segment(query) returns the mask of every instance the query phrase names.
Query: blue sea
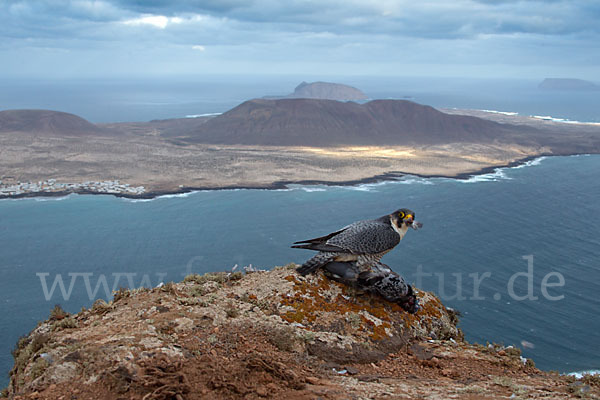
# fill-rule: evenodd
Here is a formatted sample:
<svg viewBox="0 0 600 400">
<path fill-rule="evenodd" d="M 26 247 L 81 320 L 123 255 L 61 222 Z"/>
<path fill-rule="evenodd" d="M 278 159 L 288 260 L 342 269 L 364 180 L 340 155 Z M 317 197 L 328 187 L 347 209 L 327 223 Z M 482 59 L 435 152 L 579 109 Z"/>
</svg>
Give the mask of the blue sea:
<svg viewBox="0 0 600 400">
<path fill-rule="evenodd" d="M 401 207 L 412 208 L 424 226 L 422 230 L 409 232 L 398 248 L 384 257 L 384 261 L 408 280 L 438 294 L 446 304 L 462 312 L 461 326 L 469 341 L 525 345 L 524 356 L 533 358 L 540 368 L 571 372 L 600 368 L 598 284 L 600 280 L 600 201 L 600 156 L 546 157 L 516 168 L 502 169 L 466 180 L 407 177 L 397 181 L 345 187 L 298 186 L 285 190 L 241 190 L 203 191 L 139 201 L 106 196 L 74 195 L 59 199 L 0 200 L 0 286 L 0 332 L 0 371 L 3 385 L 12 362 L 10 350 L 20 335 L 27 333 L 58 303 L 71 313 L 122 286 L 155 286 L 161 282 L 181 280 L 185 274 L 231 269 L 235 265 L 266 269 L 291 262 L 302 263 L 312 252 L 289 248 L 294 241 L 328 233 L 355 220 L 381 216 Z"/>
<path fill-rule="evenodd" d="M 58 303 L 71 313 L 90 306 L 96 298 L 109 298 L 112 290 L 121 287 L 155 286 L 161 282 L 180 281 L 186 274 L 232 269 L 235 265 L 265 268 L 306 260 L 312 252 L 289 248 L 294 241 L 325 234 L 357 220 L 377 217 L 403 207 L 412 208 L 425 228 L 409 232 L 400 245 L 382 260 L 422 289 L 436 292 L 446 304 L 462 312 L 461 326 L 469 341 L 513 344 L 524 348 L 524 356 L 533 358 L 539 368 L 570 372 L 600 369 L 598 285 L 600 281 L 600 155 L 545 158 L 466 180 L 408 177 L 396 181 L 347 187 L 295 186 L 285 190 L 244 190 L 204 191 L 140 201 L 104 196 L 0 200 L 0 387 L 7 385 L 12 361 L 10 351 L 20 336 L 29 332 Z M 249 98 L 289 93 L 302 80 L 322 80 L 348 83 L 364 90 L 371 98 L 404 98 L 438 107 L 485 109 L 600 123 L 600 92 L 540 92 L 534 80 L 479 80 L 430 78 L 298 77 L 281 76 L 265 78 L 197 77 L 191 80 L 50 82 L 46 81 L 0 81 L 0 109 L 43 108 L 72 112 L 93 122 L 136 121 L 223 112 Z"/>
</svg>

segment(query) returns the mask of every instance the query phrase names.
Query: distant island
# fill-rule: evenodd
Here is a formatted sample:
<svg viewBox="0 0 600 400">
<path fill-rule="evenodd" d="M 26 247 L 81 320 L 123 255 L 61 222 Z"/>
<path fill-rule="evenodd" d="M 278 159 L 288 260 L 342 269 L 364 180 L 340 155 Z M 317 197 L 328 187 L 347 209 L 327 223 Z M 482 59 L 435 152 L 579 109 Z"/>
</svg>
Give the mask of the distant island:
<svg viewBox="0 0 600 400">
<path fill-rule="evenodd" d="M 266 96 L 265 99 L 299 98 L 317 99 L 321 99 L 343 101 L 356 101 L 367 100 L 368 96 L 358 89 L 354 87 L 338 83 L 320 82 L 306 83 L 308 82 L 301 82 L 295 89 L 293 93 L 283 96 Z"/>
<path fill-rule="evenodd" d="M 544 90 L 561 90 L 584 91 L 593 91 L 600 90 L 600 85 L 596 85 L 595 83 L 588 81 L 579 79 L 565 78 L 545 78 L 538 86 L 538 88 Z"/>
<path fill-rule="evenodd" d="M 515 165 L 539 156 L 600 153 L 600 124 L 563 123 L 522 116 L 471 110 L 440 110 L 405 100 L 374 100 L 362 104 L 319 99 L 288 98 L 279 100 L 256 99 L 247 101 L 220 115 L 137 122 L 94 124 L 73 114 L 47 110 L 0 110 L 0 198 L 96 193 L 135 198 L 151 198 L 160 195 L 203 189 L 260 188 L 284 188 L 291 184 L 326 184 L 343 185 L 394 179 L 405 174 L 425 176 L 466 177 L 502 166 Z"/>
</svg>

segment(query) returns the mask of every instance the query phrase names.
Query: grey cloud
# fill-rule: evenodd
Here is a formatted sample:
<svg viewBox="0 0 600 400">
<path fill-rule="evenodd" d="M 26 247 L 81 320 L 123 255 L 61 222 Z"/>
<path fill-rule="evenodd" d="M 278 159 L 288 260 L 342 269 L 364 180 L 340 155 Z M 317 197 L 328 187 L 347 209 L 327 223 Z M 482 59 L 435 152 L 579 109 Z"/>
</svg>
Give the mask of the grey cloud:
<svg viewBox="0 0 600 400">
<path fill-rule="evenodd" d="M 239 29 L 246 32 L 258 30 L 295 33 L 314 32 L 331 32 L 339 35 L 360 34 L 384 34 L 389 36 L 451 39 L 474 38 L 482 34 L 508 35 L 518 33 L 556 35 L 584 32 L 597 34 L 599 29 L 600 6 L 590 2 L 578 0 L 572 1 L 511 1 L 459 0 L 448 2 L 390 2 L 388 9 L 376 1 L 360 1 L 324 0 L 318 2 L 294 0 L 283 2 L 272 0 L 256 0 L 252 1 L 232 0 L 219 1 L 115 0 L 94 1 L 88 0 L 43 0 L 35 2 L 10 0 L 0 3 L 0 34 L 15 37 L 49 37 L 67 34 L 70 30 L 73 35 L 96 35 L 99 40 L 105 36 L 102 25 L 146 14 L 187 17 L 197 14 L 227 19 L 229 24 L 222 29 Z"/>
<path fill-rule="evenodd" d="M 518 1 L 455 0 L 437 1 L 323 0 L 319 1 L 231 0 L 186 1 L 144 0 L 0 0 L 0 56 L 5 57 L 2 51 L 9 49 L 24 59 L 32 59 L 41 52 L 48 58 L 50 49 L 64 50 L 74 58 L 82 54 L 100 65 L 118 61 L 123 69 L 154 61 L 156 70 L 170 68 L 185 69 L 186 64 L 202 63 L 216 68 L 223 61 L 232 69 L 236 64 L 287 63 L 374 65 L 441 63 L 474 64 L 528 63 L 540 65 L 583 62 L 598 63 L 600 4 L 595 1 L 572 0 Z M 173 18 L 162 26 L 141 23 L 124 24 L 149 15 Z M 193 45 L 204 46 L 206 51 L 193 51 Z M 61 60 L 57 55 L 53 60 L 57 66 Z"/>
</svg>

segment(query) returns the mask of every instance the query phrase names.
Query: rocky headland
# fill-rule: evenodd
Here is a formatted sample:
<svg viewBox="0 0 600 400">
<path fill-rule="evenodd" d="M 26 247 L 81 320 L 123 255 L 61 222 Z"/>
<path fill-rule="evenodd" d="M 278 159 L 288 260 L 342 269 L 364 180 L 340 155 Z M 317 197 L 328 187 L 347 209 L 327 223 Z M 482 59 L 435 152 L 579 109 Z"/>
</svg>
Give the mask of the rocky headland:
<svg viewBox="0 0 600 400">
<path fill-rule="evenodd" d="M 290 265 L 269 271 L 221 273 L 188 276 L 182 283 L 169 283 L 153 289 L 118 290 L 109 304 L 100 299 L 90 308 L 70 316 L 58 307 L 51 311 L 50 317 L 18 342 L 13 353 L 15 360 L 9 387 L 3 393 L 11 399 L 242 399 L 280 398 L 295 399 L 422 399 L 597 398 L 600 394 L 599 380 L 595 377 L 575 378 L 538 370 L 532 361 L 523 358 L 517 348 L 493 344 L 483 345 L 466 343 L 458 326 L 458 313 L 444 306 L 433 293 L 417 291 L 422 309 L 413 315 L 375 295 L 359 293 L 320 274 L 301 278 Z"/>
</svg>

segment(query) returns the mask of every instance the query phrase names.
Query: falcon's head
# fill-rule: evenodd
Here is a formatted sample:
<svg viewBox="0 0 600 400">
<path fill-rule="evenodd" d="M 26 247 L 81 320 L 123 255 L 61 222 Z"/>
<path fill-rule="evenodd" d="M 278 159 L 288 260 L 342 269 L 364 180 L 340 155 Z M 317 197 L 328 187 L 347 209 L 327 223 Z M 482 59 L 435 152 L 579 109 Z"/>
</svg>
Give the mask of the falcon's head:
<svg viewBox="0 0 600 400">
<path fill-rule="evenodd" d="M 398 210 L 391 214 L 391 218 L 394 223 L 401 229 L 406 227 L 410 227 L 416 230 L 422 228 L 423 224 L 415 220 L 415 213 L 411 210 L 404 208 Z"/>
</svg>

